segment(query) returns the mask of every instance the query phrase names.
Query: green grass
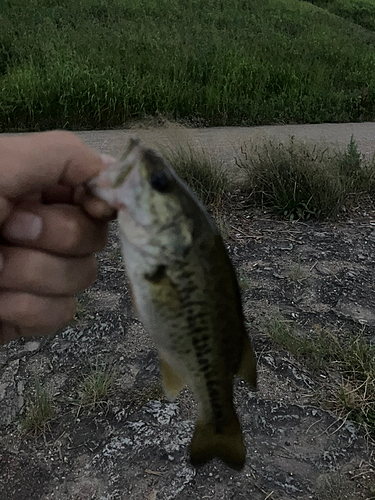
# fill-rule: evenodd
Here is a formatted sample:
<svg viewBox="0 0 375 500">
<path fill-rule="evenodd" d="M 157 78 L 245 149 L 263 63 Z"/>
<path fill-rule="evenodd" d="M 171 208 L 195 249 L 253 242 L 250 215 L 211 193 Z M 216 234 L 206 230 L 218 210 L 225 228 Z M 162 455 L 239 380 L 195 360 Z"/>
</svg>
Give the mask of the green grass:
<svg viewBox="0 0 375 500">
<path fill-rule="evenodd" d="M 25 414 L 21 421 L 21 429 L 27 434 L 36 435 L 44 429 L 52 417 L 53 413 L 52 399 L 47 390 L 37 381 L 35 384 L 34 395 L 28 401 Z"/>
<path fill-rule="evenodd" d="M 298 263 L 293 264 L 290 269 L 288 276 L 288 278 L 292 281 L 298 281 L 302 280 L 306 278 L 306 273 L 301 265 L 300 259 L 299 257 Z"/>
<path fill-rule="evenodd" d="M 87 312 L 88 297 L 87 292 L 81 292 L 81 293 L 75 296 L 75 310 L 74 321 L 78 321 L 84 318 Z"/>
<path fill-rule="evenodd" d="M 375 99 L 375 34 L 313 4 L 297 0 L 231 0 L 182 0 L 175 2 L 168 0 L 68 0 L 61 2 L 50 0 L 3 0 L 0 4 L 0 130 L 29 130 L 63 127 L 74 129 L 122 126 L 125 122 L 143 117 L 160 115 L 201 124 L 219 125 L 240 124 L 262 124 L 280 122 L 336 122 L 374 119 Z M 349 7 L 361 2 L 346 1 Z"/>
<path fill-rule="evenodd" d="M 198 151 L 190 147 L 180 147 L 176 149 L 165 151 L 164 155 L 184 182 L 190 187 L 201 201 L 205 205 L 215 212 L 219 212 L 228 195 L 229 183 L 224 171 L 223 165 L 211 158 L 209 154 L 203 151 Z M 225 234 L 225 225 L 223 221 L 222 229 Z"/>
<path fill-rule="evenodd" d="M 149 386 L 140 388 L 136 388 L 130 391 L 128 395 L 134 408 L 137 410 L 141 408 L 145 405 L 150 401 L 155 400 L 163 400 L 165 397 L 162 385 L 161 383 L 157 383 Z"/>
<path fill-rule="evenodd" d="M 251 279 L 245 271 L 241 270 L 237 273 L 237 275 L 238 283 L 241 291 L 243 291 L 243 292 L 247 290 L 251 287 L 252 282 Z"/>
<path fill-rule="evenodd" d="M 354 493 L 355 489 L 354 482 L 349 480 L 347 476 L 341 472 L 329 472 L 331 473 L 321 474 L 318 478 L 316 485 L 317 500 L 354 500 L 358 496 Z M 370 498 L 366 498 L 366 500 L 371 500 Z"/>
<path fill-rule="evenodd" d="M 278 319 L 270 323 L 268 330 L 269 335 L 275 343 L 281 346 L 292 354 L 297 358 L 304 360 L 312 369 L 317 370 L 325 367 L 330 362 L 338 357 L 341 351 L 341 347 L 336 338 L 325 333 L 319 333 L 312 338 L 295 334 L 288 324 Z"/>
<path fill-rule="evenodd" d="M 219 207 L 212 213 L 211 211 L 211 214 L 223 240 L 225 240 L 229 238 L 231 229 L 230 224 L 228 218 L 225 214 L 224 215 L 222 209 L 220 212 L 220 207 Z"/>
<path fill-rule="evenodd" d="M 375 160 L 366 161 L 359 152 L 356 143 L 352 138 L 345 152 L 335 152 L 316 146 L 312 147 L 291 138 L 287 144 L 270 141 L 260 145 L 245 145 L 242 149 L 242 155 L 237 161 L 238 166 L 247 174 L 247 180 L 242 188 L 255 203 L 268 207 L 279 214 L 290 219 L 303 219 L 316 218 L 325 219 L 335 215 L 344 207 L 349 208 L 352 203 L 358 202 L 365 194 L 374 200 L 375 188 Z"/>
<path fill-rule="evenodd" d="M 331 332 L 324 330 L 318 331 L 310 336 L 297 335 L 288 324 L 279 320 L 274 320 L 269 326 L 268 333 L 274 342 L 290 352 L 297 358 L 303 361 L 314 370 L 323 369 L 338 372 L 343 380 L 332 392 L 332 401 L 325 400 L 340 416 L 351 419 L 364 425 L 375 438 L 375 346 L 367 342 L 362 335 L 350 335 L 343 339 Z"/>
<path fill-rule="evenodd" d="M 106 363 L 100 364 L 97 363 L 90 367 L 89 371 L 82 379 L 79 385 L 78 391 L 79 395 L 79 402 L 78 400 L 79 412 L 82 407 L 90 407 L 103 406 L 113 391 L 116 376 L 116 372 L 112 366 Z"/>
<path fill-rule="evenodd" d="M 313 4 L 327 10 L 327 11 L 359 25 L 370 30 L 375 31 L 375 0 L 307 0 Z"/>
<path fill-rule="evenodd" d="M 325 149 L 319 146 L 310 146 L 290 138 L 288 143 L 269 141 L 259 144 L 242 145 L 241 156 L 236 159 L 237 164 L 245 174 L 241 179 L 241 185 L 236 187 L 228 177 L 223 165 L 214 161 L 207 153 L 189 146 L 163 152 L 180 177 L 187 183 L 211 212 L 224 238 L 228 237 L 230 229 L 225 213 L 228 208 L 231 212 L 235 209 L 244 210 L 243 200 L 246 200 L 246 206 L 254 205 L 262 208 L 266 207 L 289 220 L 324 219 L 335 217 L 343 209 L 348 210 L 352 205 L 375 200 L 375 157 L 369 161 L 361 155 L 353 137 L 344 152 Z M 294 280 L 303 279 L 302 267 L 298 265 L 291 269 L 289 278 Z"/>
</svg>

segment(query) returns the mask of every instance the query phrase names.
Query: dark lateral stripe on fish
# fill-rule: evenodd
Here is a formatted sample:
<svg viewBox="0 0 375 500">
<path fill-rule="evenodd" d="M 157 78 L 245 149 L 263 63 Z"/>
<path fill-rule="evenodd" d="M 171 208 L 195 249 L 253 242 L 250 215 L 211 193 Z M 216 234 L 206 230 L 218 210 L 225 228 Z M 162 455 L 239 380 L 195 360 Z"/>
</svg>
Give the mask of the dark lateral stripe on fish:
<svg viewBox="0 0 375 500">
<path fill-rule="evenodd" d="M 217 400 L 220 391 L 217 389 L 219 382 L 212 377 L 214 377 L 209 359 L 206 357 L 202 357 L 211 353 L 211 349 L 206 342 L 210 339 L 208 335 L 203 335 L 205 336 L 197 337 L 193 336 L 192 341 L 195 356 L 197 360 L 197 363 L 204 377 L 212 411 L 213 423 L 215 427 L 215 431 L 219 433 L 222 431 L 224 424 L 222 406 Z"/>
<path fill-rule="evenodd" d="M 206 346 L 209 339 L 208 335 L 197 336 L 197 334 L 207 330 L 207 327 L 203 326 L 204 327 L 197 327 L 191 331 L 192 337 L 192 342 L 197 345 L 202 344 L 201 347 Z"/>
<path fill-rule="evenodd" d="M 195 319 L 193 320 L 201 319 L 209 317 L 208 316 L 207 312 L 195 312 L 191 309 L 187 311 L 188 316 L 186 317 L 191 317 Z"/>
<path fill-rule="evenodd" d="M 175 262 L 175 266 L 179 269 L 183 269 L 189 265 L 189 262 L 186 260 L 179 260 Z"/>
<path fill-rule="evenodd" d="M 193 277 L 194 275 L 194 273 L 190 271 L 186 271 L 186 270 L 184 271 L 178 275 L 178 278 L 181 279 L 187 279 L 187 280 Z"/>
<path fill-rule="evenodd" d="M 195 306 L 203 306 L 205 305 L 203 301 L 201 300 L 195 300 L 197 301 L 191 300 L 193 301 L 189 301 L 182 303 L 182 307 L 185 308 Z"/>
<path fill-rule="evenodd" d="M 184 295 L 189 295 L 193 292 L 196 291 L 197 287 L 197 286 L 193 284 L 190 286 L 186 286 L 188 287 L 184 288 L 181 290 L 182 298 L 182 300 Z"/>
</svg>

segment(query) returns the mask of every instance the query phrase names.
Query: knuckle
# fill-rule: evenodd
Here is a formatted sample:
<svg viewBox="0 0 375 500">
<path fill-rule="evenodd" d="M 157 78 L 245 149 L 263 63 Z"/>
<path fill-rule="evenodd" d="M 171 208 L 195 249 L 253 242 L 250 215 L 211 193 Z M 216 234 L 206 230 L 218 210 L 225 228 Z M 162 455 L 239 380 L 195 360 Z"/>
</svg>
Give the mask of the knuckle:
<svg viewBox="0 0 375 500">
<path fill-rule="evenodd" d="M 105 247 L 107 243 L 108 235 L 108 226 L 107 224 L 100 226 L 96 233 L 95 238 L 94 251 L 102 251 Z"/>
<path fill-rule="evenodd" d="M 61 130 L 48 132 L 51 136 L 54 143 L 58 145 L 60 149 L 63 153 L 66 159 L 66 166 L 74 164 L 77 159 L 82 157 L 85 153 L 86 146 L 76 135 L 71 132 Z"/>
<path fill-rule="evenodd" d="M 58 143 L 63 144 L 70 147 L 75 145 L 75 147 L 80 146 L 81 142 L 76 135 L 71 132 L 62 130 L 58 130 L 54 131 L 51 131 L 50 134 L 55 138 Z"/>
<path fill-rule="evenodd" d="M 80 246 L 82 237 L 81 225 L 76 217 L 70 216 L 72 217 L 66 217 L 64 225 L 63 239 L 63 243 L 66 250 L 71 250 L 69 251 L 76 250 Z"/>
<path fill-rule="evenodd" d="M 1 322 L 0 323 L 0 345 L 3 345 L 19 337 L 17 328 L 11 325 Z"/>
<path fill-rule="evenodd" d="M 98 264 L 96 259 L 93 255 L 88 257 L 85 260 L 84 269 L 82 276 L 81 286 L 79 291 L 83 290 L 84 289 L 90 285 L 96 280 L 98 271 Z"/>
<path fill-rule="evenodd" d="M 95 257 L 92 254 L 91 256 L 78 259 L 74 262 L 69 271 L 65 276 L 65 281 L 64 294 L 69 295 L 83 291 L 85 289 L 89 286 L 96 280 L 98 269 L 98 265 Z"/>
<path fill-rule="evenodd" d="M 66 271 L 67 267 L 65 261 L 60 258 L 41 251 L 34 250 L 23 249 L 19 251 L 18 259 L 17 257 L 8 268 L 8 278 L 7 285 L 9 289 L 13 289 L 21 292 L 40 295 L 59 294 L 64 291 Z"/>
<path fill-rule="evenodd" d="M 63 326 L 69 323 L 73 318 L 75 314 L 75 307 L 76 305 L 74 297 L 68 297 L 70 298 L 62 299 L 60 319 L 59 323 L 59 327 Z"/>
<path fill-rule="evenodd" d="M 23 283 L 25 287 L 27 285 L 30 290 L 40 290 L 41 288 L 46 286 L 45 279 L 51 275 L 48 269 L 48 257 L 46 257 L 46 254 L 38 251 L 29 251 L 27 254 L 27 259 L 25 259 L 26 263 L 23 267 Z"/>
<path fill-rule="evenodd" d="M 75 312 L 75 302 L 73 297 L 54 299 L 42 297 L 44 298 L 30 296 L 29 302 L 25 301 L 26 305 L 20 315 L 22 321 L 19 322 L 21 327 L 31 330 L 46 332 L 51 332 L 69 323 L 74 316 Z"/>
<path fill-rule="evenodd" d="M 14 323 L 15 323 L 22 327 L 36 328 L 40 326 L 41 320 L 41 306 L 39 298 L 30 294 L 16 294 L 14 298 L 15 303 L 13 308 L 14 310 Z"/>
<path fill-rule="evenodd" d="M 52 299 L 48 297 L 43 297 L 25 293 L 13 294 L 4 293 L 0 299 L 2 305 L 0 326 L 0 344 L 10 340 L 14 337 L 14 333 L 21 329 L 34 332 L 34 334 L 44 334 L 52 332 L 69 323 L 75 315 L 75 300 L 73 296 L 62 298 L 58 298 Z M 6 329 L 5 325 L 11 325 L 11 329 Z"/>
<path fill-rule="evenodd" d="M 97 259 L 93 256 L 92 255 L 89 259 L 89 269 L 88 278 L 89 284 L 93 283 L 96 279 L 98 274 L 98 264 Z"/>
</svg>

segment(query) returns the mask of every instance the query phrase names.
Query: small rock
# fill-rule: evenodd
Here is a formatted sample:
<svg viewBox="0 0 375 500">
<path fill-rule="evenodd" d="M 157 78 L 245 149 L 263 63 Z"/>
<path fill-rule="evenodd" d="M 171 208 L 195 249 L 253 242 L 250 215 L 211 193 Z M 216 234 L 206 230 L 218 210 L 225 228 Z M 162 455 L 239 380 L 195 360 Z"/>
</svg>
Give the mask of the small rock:
<svg viewBox="0 0 375 500">
<path fill-rule="evenodd" d="M 14 419 L 22 408 L 24 403 L 24 399 L 23 395 L 24 391 L 24 381 L 17 381 L 16 377 L 18 373 L 20 361 L 19 360 L 15 360 L 8 365 L 0 375 L 0 424 L 7 425 Z"/>
<path fill-rule="evenodd" d="M 32 352 L 38 350 L 40 346 L 40 342 L 36 341 L 30 341 L 26 343 L 24 347 L 27 351 Z"/>
<path fill-rule="evenodd" d="M 281 242 L 278 246 L 278 247 L 280 250 L 289 251 L 293 249 L 293 244 L 290 242 Z"/>
</svg>

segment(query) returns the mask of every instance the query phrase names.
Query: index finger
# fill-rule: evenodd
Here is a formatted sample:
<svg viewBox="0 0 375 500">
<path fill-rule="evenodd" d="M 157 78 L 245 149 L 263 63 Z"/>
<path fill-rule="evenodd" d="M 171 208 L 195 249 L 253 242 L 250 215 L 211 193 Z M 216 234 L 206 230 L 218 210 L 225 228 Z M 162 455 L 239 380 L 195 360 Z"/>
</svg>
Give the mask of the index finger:
<svg viewBox="0 0 375 500">
<path fill-rule="evenodd" d="M 99 174 L 106 166 L 99 155 L 88 147 L 72 133 L 64 131 L 47 132 L 28 134 L 20 136 L 0 137 L 0 197 L 8 199 L 20 197 L 32 192 L 41 191 L 57 184 L 76 186 Z"/>
</svg>

